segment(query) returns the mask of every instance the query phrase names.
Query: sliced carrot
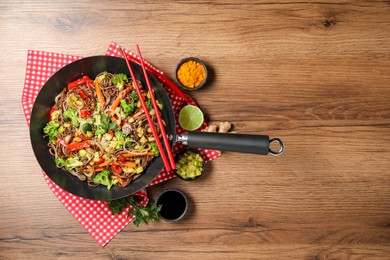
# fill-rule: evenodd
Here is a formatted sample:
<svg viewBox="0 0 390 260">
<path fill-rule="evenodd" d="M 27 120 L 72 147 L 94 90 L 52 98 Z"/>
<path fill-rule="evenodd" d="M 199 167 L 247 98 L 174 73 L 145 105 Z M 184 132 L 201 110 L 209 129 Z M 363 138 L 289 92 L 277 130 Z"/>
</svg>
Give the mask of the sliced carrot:
<svg viewBox="0 0 390 260">
<path fill-rule="evenodd" d="M 119 184 L 123 186 L 124 184 L 125 186 L 125 182 L 123 178 L 118 177 L 117 179 L 118 179 Z"/>
<path fill-rule="evenodd" d="M 136 168 L 136 163 L 134 162 L 127 161 L 129 162 L 120 162 L 120 165 L 126 167 L 132 168 Z"/>
<path fill-rule="evenodd" d="M 90 167 L 86 169 L 84 169 L 84 172 L 86 172 L 90 173 L 94 171 L 95 172 L 100 172 L 104 170 L 104 169 L 103 167 L 99 167 L 95 168 Z"/>
<path fill-rule="evenodd" d="M 114 175 L 110 175 L 110 178 L 113 179 L 118 179 L 118 182 L 123 186 L 125 184 L 125 180 L 122 178 L 118 176 Z"/>
<path fill-rule="evenodd" d="M 105 167 L 113 163 L 109 160 L 104 161 L 103 163 L 99 164 L 99 167 Z"/>
<path fill-rule="evenodd" d="M 113 111 L 115 111 L 115 110 L 120 103 L 120 102 L 125 96 L 127 94 L 130 92 L 131 88 L 130 89 L 129 87 L 125 89 L 120 92 L 120 93 L 114 101 L 110 109 Z"/>
<path fill-rule="evenodd" d="M 93 83 L 95 84 L 95 88 L 99 101 L 102 107 L 103 106 L 105 105 L 105 99 L 103 95 L 100 87 L 97 80 Z"/>
<path fill-rule="evenodd" d="M 141 156 L 150 156 L 155 154 L 152 152 L 147 152 L 145 153 L 126 153 L 122 154 L 124 158 L 134 157 Z"/>
</svg>

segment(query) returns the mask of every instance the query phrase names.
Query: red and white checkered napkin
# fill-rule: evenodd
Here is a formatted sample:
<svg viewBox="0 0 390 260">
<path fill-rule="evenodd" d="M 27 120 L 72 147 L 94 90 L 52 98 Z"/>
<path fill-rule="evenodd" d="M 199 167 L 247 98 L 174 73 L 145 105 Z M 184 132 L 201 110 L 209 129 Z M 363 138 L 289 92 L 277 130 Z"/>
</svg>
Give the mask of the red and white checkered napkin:
<svg viewBox="0 0 390 260">
<path fill-rule="evenodd" d="M 62 189 L 58 186 L 43 172 L 45 180 L 55 195 L 60 201 L 76 219 L 102 247 L 105 245 L 121 230 L 130 222 L 133 220 L 134 216 L 126 217 L 130 207 L 120 214 L 116 215 L 112 215 L 105 202 L 87 199 L 76 196 Z M 34 101 L 39 91 L 52 74 L 64 66 L 82 57 L 69 55 L 30 50 L 28 51 L 26 73 L 22 98 L 22 105 L 27 123 L 29 126 L 31 112 Z M 168 89 L 166 89 L 172 102 L 176 114 L 179 108 L 184 105 L 183 101 Z M 153 185 L 174 178 L 173 174 L 162 171 L 150 185 Z M 221 154 L 217 151 L 200 149 L 208 162 Z M 119 46 L 115 43 L 111 43 L 107 51 L 107 55 L 119 56 L 118 50 Z M 142 200 L 142 204 L 146 205 L 149 199 L 147 198 L 146 188 L 136 193 Z M 153 73 L 159 73 L 164 77 L 164 73 L 158 70 L 148 63 L 148 69 Z M 178 143 L 174 148 L 174 153 L 179 151 L 185 147 Z M 136 60 L 136 57 L 130 52 L 126 51 L 129 55 L 129 59 Z M 175 126 L 179 135 L 183 130 L 178 126 Z"/>
</svg>

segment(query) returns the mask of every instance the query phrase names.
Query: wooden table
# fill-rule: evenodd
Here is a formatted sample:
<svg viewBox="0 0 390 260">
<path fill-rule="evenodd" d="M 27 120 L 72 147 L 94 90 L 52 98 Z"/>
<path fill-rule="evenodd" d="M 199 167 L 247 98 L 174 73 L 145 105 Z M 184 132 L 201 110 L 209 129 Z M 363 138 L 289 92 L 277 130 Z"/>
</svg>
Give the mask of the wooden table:
<svg viewBox="0 0 390 260">
<path fill-rule="evenodd" d="M 390 1 L 385 1 L 254 1 L 179 1 L 159 2 L 153 1 L 60 1 L 4 0 L 0 5 L 1 64 L 0 103 L 1 176 L 0 187 L 0 259 L 13 259 L 29 257 L 43 259 L 57 258 L 170 259 L 209 258 L 222 259 L 390 259 Z M 286 145 L 285 153 L 279 157 L 224 152 L 222 156 L 210 163 L 204 178 L 190 184 L 176 178 L 147 190 L 152 198 L 162 189 L 174 187 L 183 190 L 190 198 L 190 211 L 183 221 L 173 224 L 162 222 L 136 227 L 129 223 L 105 248 L 100 248 L 81 225 L 70 215 L 47 186 L 31 149 L 28 130 L 21 107 L 21 97 L 24 81 L 28 49 L 87 56 L 103 54 L 112 40 L 133 50 L 136 43 L 140 44 L 145 57 L 172 78 L 176 63 L 184 57 L 193 56 L 203 59 L 213 71 L 213 80 L 206 88 L 190 94 L 199 104 L 210 122 L 231 121 L 236 133 L 263 134 L 282 138 Z"/>
</svg>

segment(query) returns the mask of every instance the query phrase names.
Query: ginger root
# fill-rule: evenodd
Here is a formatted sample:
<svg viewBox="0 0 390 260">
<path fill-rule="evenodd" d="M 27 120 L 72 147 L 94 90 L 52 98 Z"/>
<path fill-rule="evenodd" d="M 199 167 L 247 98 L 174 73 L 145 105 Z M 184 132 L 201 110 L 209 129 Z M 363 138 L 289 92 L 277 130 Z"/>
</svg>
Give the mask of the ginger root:
<svg viewBox="0 0 390 260">
<path fill-rule="evenodd" d="M 217 132 L 217 126 L 215 125 L 209 125 L 205 130 L 208 132 Z"/>
<path fill-rule="evenodd" d="M 214 124 L 211 124 L 202 131 L 206 132 L 211 132 L 226 133 L 230 131 L 232 127 L 232 125 L 231 123 L 226 121 L 227 122 L 220 122 L 218 126 Z"/>
<path fill-rule="evenodd" d="M 233 125 L 229 122 L 221 122 L 219 126 L 219 128 L 218 132 L 221 133 L 225 133 L 229 132 L 232 126 Z"/>
</svg>

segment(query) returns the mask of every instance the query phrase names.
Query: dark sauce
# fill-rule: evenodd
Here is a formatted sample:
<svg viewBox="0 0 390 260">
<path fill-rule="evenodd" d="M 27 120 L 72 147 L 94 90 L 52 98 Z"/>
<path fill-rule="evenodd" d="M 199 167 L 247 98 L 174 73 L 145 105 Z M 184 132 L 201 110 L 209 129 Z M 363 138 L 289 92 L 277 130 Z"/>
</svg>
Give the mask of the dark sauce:
<svg viewBox="0 0 390 260">
<path fill-rule="evenodd" d="M 175 220 L 181 217 L 185 211 L 187 206 L 186 200 L 181 193 L 172 190 L 164 193 L 159 197 L 157 201 L 157 205 L 162 205 L 161 210 L 159 213 L 161 217 L 166 219 L 169 220 Z"/>
</svg>

